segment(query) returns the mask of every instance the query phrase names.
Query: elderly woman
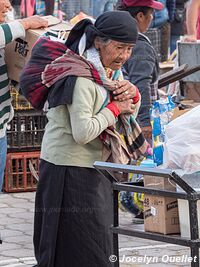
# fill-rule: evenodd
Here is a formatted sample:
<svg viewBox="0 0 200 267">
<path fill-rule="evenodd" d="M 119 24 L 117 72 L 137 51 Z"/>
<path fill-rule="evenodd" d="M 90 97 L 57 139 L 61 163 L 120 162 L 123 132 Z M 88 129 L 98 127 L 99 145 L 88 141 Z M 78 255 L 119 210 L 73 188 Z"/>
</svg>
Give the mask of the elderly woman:
<svg viewBox="0 0 200 267">
<path fill-rule="evenodd" d="M 99 267 L 110 266 L 109 257 L 112 253 L 112 240 L 109 228 L 112 223 L 112 206 L 111 183 L 92 167 L 95 160 L 105 160 L 117 162 L 129 163 L 131 159 L 146 151 L 147 145 L 135 123 L 135 129 L 131 128 L 132 113 L 136 115 L 140 101 L 140 96 L 136 87 L 129 82 L 122 80 L 120 68 L 130 56 L 138 35 L 136 23 L 128 12 L 115 11 L 104 13 L 98 17 L 94 25 L 87 19 L 80 21 L 72 30 L 65 45 L 57 42 L 50 43 L 44 38 L 37 43 L 33 51 L 32 58 L 27 69 L 29 69 L 30 63 L 36 64 L 33 58 L 40 53 L 41 58 L 49 49 L 50 44 L 58 50 L 62 48 L 66 51 L 45 67 L 41 77 L 43 83 L 50 90 L 48 94 L 49 110 L 47 114 L 48 120 L 42 144 L 40 171 L 40 178 L 37 190 L 35 208 L 34 241 L 35 252 L 38 267 L 81 267 Z M 21 79 L 22 90 L 25 91 L 26 85 L 30 72 L 25 69 Z M 131 130 L 138 129 L 138 134 L 131 144 Z M 121 131 L 117 131 L 116 122 L 121 127 Z M 34 84 L 34 75 L 31 75 L 32 84 Z M 130 146 L 125 142 L 126 137 Z"/>
</svg>

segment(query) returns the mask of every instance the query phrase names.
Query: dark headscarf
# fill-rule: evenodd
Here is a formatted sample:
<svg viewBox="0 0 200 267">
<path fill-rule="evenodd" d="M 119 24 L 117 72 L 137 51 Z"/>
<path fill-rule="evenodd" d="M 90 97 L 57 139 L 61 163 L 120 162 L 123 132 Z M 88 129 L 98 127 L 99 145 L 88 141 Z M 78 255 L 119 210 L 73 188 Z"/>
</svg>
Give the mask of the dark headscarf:
<svg viewBox="0 0 200 267">
<path fill-rule="evenodd" d="M 78 53 L 78 45 L 81 38 L 84 33 L 86 34 L 86 49 L 90 48 L 93 44 L 94 40 L 97 36 L 125 43 L 135 44 L 138 37 L 138 33 L 137 24 L 134 18 L 130 14 L 129 12 L 125 11 L 109 11 L 104 13 L 98 17 L 94 24 L 88 19 L 84 19 L 77 23 L 72 29 L 68 37 L 66 44 L 70 49 L 77 53 Z"/>
</svg>

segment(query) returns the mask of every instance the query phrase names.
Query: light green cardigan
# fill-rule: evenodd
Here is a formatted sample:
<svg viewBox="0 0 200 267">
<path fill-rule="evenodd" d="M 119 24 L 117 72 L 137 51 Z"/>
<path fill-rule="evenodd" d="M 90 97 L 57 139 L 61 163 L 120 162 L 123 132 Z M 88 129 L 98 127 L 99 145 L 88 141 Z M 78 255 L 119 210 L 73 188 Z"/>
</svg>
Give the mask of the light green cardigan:
<svg viewBox="0 0 200 267">
<path fill-rule="evenodd" d="M 93 82 L 85 78 L 78 78 L 74 89 L 73 98 L 73 103 L 70 105 L 63 105 L 50 109 L 47 114 L 48 122 L 43 139 L 41 153 L 41 158 L 56 165 L 63 165 L 85 167 L 92 167 L 95 161 L 100 161 L 102 157 L 102 143 L 100 140 L 99 135 L 108 127 L 115 124 L 116 120 L 112 112 L 106 108 L 101 109 L 103 102 L 103 94 L 100 86 Z"/>
</svg>

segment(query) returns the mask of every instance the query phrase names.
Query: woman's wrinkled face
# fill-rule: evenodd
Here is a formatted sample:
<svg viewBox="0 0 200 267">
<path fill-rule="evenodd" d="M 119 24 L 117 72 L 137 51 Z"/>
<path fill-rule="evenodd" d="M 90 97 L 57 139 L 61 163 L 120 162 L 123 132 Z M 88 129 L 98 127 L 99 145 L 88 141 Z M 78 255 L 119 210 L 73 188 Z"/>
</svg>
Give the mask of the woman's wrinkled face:
<svg viewBox="0 0 200 267">
<path fill-rule="evenodd" d="M 96 46 L 97 50 L 99 50 L 100 58 L 102 63 L 104 67 L 109 68 L 113 70 L 117 70 L 121 68 L 124 63 L 130 58 L 132 51 L 133 48 L 133 44 L 129 44 L 115 41 L 111 40 L 108 44 L 98 43 Z"/>
<path fill-rule="evenodd" d="M 11 4 L 10 4 L 9 0 L 0 0 L 0 23 L 4 23 L 5 21 L 6 14 L 9 10 L 11 8 Z"/>
</svg>

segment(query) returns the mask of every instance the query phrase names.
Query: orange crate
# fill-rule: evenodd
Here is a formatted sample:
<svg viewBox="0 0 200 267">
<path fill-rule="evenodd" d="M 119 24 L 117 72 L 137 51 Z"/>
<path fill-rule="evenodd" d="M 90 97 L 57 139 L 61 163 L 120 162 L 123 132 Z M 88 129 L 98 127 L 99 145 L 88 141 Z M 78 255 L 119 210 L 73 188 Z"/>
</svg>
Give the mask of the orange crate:
<svg viewBox="0 0 200 267">
<path fill-rule="evenodd" d="M 35 191 L 37 186 L 37 179 L 34 177 L 33 172 L 35 171 L 37 176 L 39 169 L 39 164 L 40 154 L 41 153 L 38 151 L 33 152 L 7 153 L 6 166 L 5 172 L 4 187 L 4 191 L 7 192 L 22 192 Z M 34 170 L 31 170 L 33 166 Z"/>
</svg>

